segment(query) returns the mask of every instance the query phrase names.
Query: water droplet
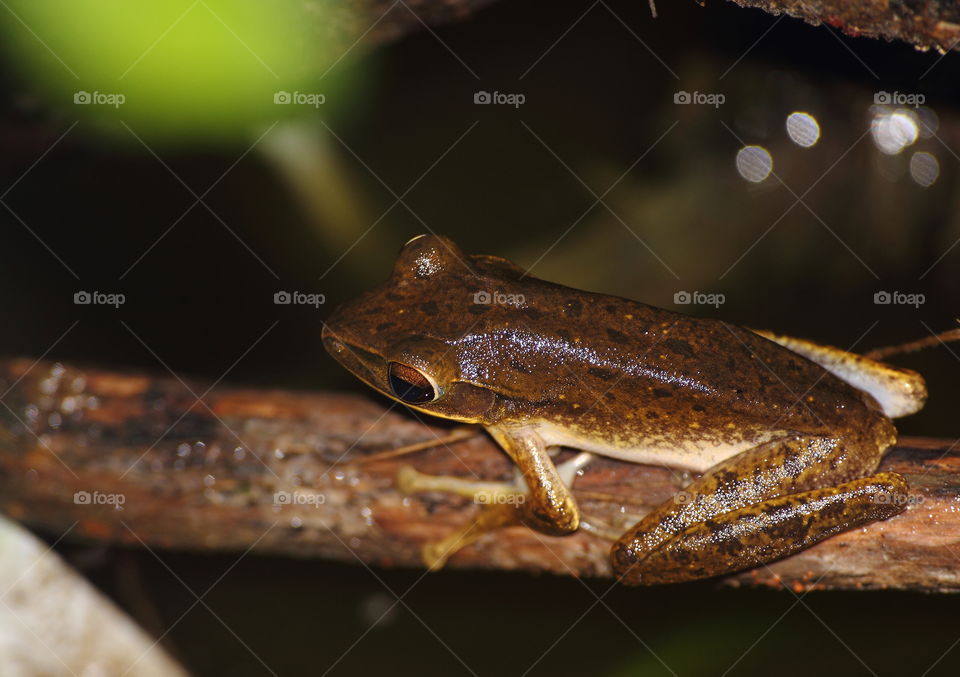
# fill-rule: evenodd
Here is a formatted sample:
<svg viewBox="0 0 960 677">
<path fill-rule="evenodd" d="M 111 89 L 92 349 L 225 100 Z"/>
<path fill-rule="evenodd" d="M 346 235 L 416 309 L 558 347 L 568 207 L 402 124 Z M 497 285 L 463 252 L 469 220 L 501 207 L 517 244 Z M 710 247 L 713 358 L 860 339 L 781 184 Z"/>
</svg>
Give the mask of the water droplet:
<svg viewBox="0 0 960 677">
<path fill-rule="evenodd" d="M 188 443 L 181 443 L 177 448 L 176 452 L 179 457 L 185 457 L 189 455 L 191 448 Z"/>
<path fill-rule="evenodd" d="M 76 411 L 78 402 L 76 397 L 72 396 L 67 396 L 62 400 L 61 405 L 61 411 L 66 414 L 70 414 Z"/>
<path fill-rule="evenodd" d="M 208 474 L 203 477 L 203 482 L 205 486 L 210 487 L 214 485 L 217 479 L 212 475 Z"/>
</svg>

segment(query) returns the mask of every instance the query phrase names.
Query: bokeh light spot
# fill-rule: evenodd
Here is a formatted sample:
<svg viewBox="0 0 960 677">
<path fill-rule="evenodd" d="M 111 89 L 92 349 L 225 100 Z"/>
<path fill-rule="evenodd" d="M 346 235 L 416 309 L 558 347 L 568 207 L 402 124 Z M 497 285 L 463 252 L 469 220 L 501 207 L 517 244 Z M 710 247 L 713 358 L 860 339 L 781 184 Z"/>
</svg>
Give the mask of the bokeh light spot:
<svg viewBox="0 0 960 677">
<path fill-rule="evenodd" d="M 772 157 L 766 149 L 760 146 L 750 145 L 743 147 L 736 155 L 736 166 L 739 173 L 745 180 L 755 183 L 763 182 L 772 172 L 773 162 Z"/>
<path fill-rule="evenodd" d="M 816 119 L 808 113 L 802 112 L 793 112 L 787 117 L 786 124 L 787 133 L 792 141 L 801 147 L 808 148 L 816 144 L 820 137 L 820 128 Z"/>
</svg>

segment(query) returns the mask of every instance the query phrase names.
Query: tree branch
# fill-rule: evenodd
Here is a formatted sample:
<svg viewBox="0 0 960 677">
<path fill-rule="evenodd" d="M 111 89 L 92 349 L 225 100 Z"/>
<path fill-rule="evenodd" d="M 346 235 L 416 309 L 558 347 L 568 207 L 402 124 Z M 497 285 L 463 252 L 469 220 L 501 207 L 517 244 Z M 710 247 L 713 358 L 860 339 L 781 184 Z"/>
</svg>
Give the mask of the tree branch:
<svg viewBox="0 0 960 677">
<path fill-rule="evenodd" d="M 960 41 L 960 4 L 955 0 L 917 0 L 909 2 L 890 2 L 886 0 L 788 0 L 730 0 L 739 6 L 759 8 L 775 15 L 787 14 L 792 17 L 800 18 L 813 25 L 827 24 L 853 37 L 868 37 L 903 40 L 924 51 L 933 48 L 943 52 L 955 49 Z"/>
<path fill-rule="evenodd" d="M 420 546 L 469 523 L 478 508 L 471 500 L 442 494 L 403 496 L 393 486 L 397 469 L 410 463 L 423 473 L 498 479 L 512 478 L 511 462 L 484 434 L 419 422 L 404 412 L 356 395 L 215 387 L 198 402 L 209 386 L 166 378 L 14 359 L 0 361 L 0 435 L 0 510 L 30 526 L 59 536 L 77 521 L 70 537 L 164 548 L 243 551 L 252 546 L 261 553 L 334 559 L 373 565 L 421 567 Z M 786 560 L 726 579 L 728 584 L 831 588 L 897 588 L 942 591 L 960 590 L 960 450 L 947 441 L 905 438 L 881 466 L 905 474 L 911 487 L 911 506 L 900 516 L 837 536 Z M 584 532 L 553 539 L 517 526 L 487 537 L 454 555 L 448 567 L 514 569 L 570 575 L 610 577 L 607 542 Z M 623 528 L 681 488 L 684 478 L 667 469 L 602 459 L 592 463 L 576 481 L 575 494 L 586 515 Z"/>
</svg>

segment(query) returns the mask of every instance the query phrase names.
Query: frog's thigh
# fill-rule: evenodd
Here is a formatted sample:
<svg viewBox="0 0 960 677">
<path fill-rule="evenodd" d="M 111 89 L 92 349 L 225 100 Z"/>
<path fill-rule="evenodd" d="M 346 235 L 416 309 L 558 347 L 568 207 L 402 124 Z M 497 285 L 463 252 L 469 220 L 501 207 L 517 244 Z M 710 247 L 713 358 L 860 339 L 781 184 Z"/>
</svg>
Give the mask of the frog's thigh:
<svg viewBox="0 0 960 677">
<path fill-rule="evenodd" d="M 795 553 L 831 536 L 851 528 L 896 515 L 904 509 L 900 498 L 906 496 L 906 483 L 899 474 L 885 472 L 832 487 L 774 498 L 691 526 L 652 552 L 637 567 L 636 575 L 628 572 L 624 578 L 625 582 L 644 584 L 680 582 L 724 574 L 757 566 Z"/>
<path fill-rule="evenodd" d="M 878 465 L 882 451 L 830 437 L 792 436 L 759 446 L 721 463 L 642 519 L 614 544 L 611 554 L 615 570 L 627 583 L 640 584 L 683 581 L 739 570 L 795 552 L 838 531 L 899 513 L 905 504 L 906 484 L 896 473 L 882 473 L 865 479 Z M 790 535 L 771 538 L 771 534 L 786 533 L 784 525 L 792 525 Z"/>
<path fill-rule="evenodd" d="M 917 372 L 891 365 L 833 347 L 818 344 L 802 339 L 779 335 L 766 331 L 753 330 L 758 334 L 816 363 L 839 378 L 859 389 L 869 393 L 876 399 L 888 417 L 895 418 L 908 415 L 920 410 L 924 405 L 927 393 L 924 380 Z"/>
</svg>

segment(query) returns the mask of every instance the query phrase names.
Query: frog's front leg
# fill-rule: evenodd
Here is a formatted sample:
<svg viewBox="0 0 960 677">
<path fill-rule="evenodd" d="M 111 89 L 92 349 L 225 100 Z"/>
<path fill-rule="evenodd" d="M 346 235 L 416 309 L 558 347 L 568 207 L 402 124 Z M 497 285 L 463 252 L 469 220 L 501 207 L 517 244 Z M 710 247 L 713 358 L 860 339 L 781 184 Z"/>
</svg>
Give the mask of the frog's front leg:
<svg viewBox="0 0 960 677">
<path fill-rule="evenodd" d="M 519 472 L 518 483 L 478 482 L 457 478 L 423 475 L 410 468 L 403 468 L 398 475 L 398 487 L 405 493 L 425 491 L 443 491 L 472 497 L 479 502 L 487 503 L 473 523 L 443 539 L 424 546 L 423 557 L 428 566 L 434 569 L 441 567 L 450 555 L 488 533 L 505 527 L 523 524 L 549 535 L 563 535 L 576 531 L 580 524 L 580 513 L 570 489 L 577 471 L 591 460 L 592 455 L 585 452 L 556 467 L 541 436 L 532 428 L 508 428 L 490 427 L 488 431 L 513 460 Z"/>
<path fill-rule="evenodd" d="M 856 526 L 887 518 L 901 512 L 906 505 L 907 485 L 900 474 L 887 472 L 870 475 L 878 464 L 883 450 L 870 442 L 854 443 L 830 437 L 796 436 L 768 443 L 720 463 L 677 495 L 650 513 L 615 543 L 610 553 L 615 571 L 626 584 L 640 585 L 679 582 L 720 575 L 760 565 L 800 551 L 825 538 Z"/>
</svg>

